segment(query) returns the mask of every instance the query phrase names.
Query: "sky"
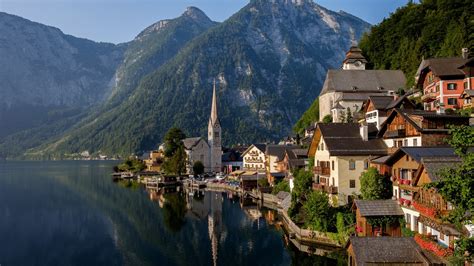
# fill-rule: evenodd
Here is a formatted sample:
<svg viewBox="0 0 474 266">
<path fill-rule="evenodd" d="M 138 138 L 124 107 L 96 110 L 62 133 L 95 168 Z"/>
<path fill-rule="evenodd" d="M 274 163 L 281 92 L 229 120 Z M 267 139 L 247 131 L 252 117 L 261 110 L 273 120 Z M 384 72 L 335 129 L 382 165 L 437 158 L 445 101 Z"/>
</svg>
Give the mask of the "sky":
<svg viewBox="0 0 474 266">
<path fill-rule="evenodd" d="M 130 41 L 142 30 L 148 26 L 162 19 L 174 18 L 182 14 L 187 6 L 195 6 L 201 9 L 213 20 L 222 22 L 247 4 L 250 0 L 135 0 L 0 0 L 0 11 L 16 15 L 41 23 L 59 28 L 65 33 L 80 37 L 98 41 L 117 43 Z M 377 24 L 399 7 L 405 5 L 409 0 L 315 0 L 318 4 L 334 11 L 342 10 L 359 17 L 372 24 Z"/>
</svg>

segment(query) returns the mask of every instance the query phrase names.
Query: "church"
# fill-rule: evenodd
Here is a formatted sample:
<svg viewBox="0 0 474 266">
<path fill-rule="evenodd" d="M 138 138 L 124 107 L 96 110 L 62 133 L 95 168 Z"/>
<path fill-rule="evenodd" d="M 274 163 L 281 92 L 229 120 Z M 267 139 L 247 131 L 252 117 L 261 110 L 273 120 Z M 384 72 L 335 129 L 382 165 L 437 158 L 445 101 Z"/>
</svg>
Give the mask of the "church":
<svg viewBox="0 0 474 266">
<path fill-rule="evenodd" d="M 208 124 L 208 138 L 206 142 L 203 137 L 188 138 L 184 139 L 183 142 L 187 156 L 186 168 L 188 174 L 193 174 L 193 164 L 197 161 L 201 161 L 205 168 L 205 172 L 213 172 L 217 173 L 222 171 L 222 143 L 221 139 L 222 135 L 222 130 L 218 116 L 218 112 L 216 88 L 216 83 L 214 82 L 211 108 L 211 112 Z"/>
</svg>

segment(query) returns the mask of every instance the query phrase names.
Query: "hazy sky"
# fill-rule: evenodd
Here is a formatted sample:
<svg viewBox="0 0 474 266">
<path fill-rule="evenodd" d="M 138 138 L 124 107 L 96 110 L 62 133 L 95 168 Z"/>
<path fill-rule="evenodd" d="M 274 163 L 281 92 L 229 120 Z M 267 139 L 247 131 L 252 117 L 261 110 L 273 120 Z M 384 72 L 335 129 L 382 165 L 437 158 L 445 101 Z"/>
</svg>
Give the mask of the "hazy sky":
<svg viewBox="0 0 474 266">
<path fill-rule="evenodd" d="M 216 21 L 223 21 L 244 6 L 249 0 L 134 0 L 0 0 L 0 11 L 20 16 L 38 22 L 60 28 L 65 33 L 98 41 L 103 41 L 116 43 L 130 41 L 143 29 L 158 20 L 177 17 L 184 11 L 187 6 L 195 6 L 201 9 L 212 19 Z M 402 5 L 406 4 L 409 0 L 316 0 L 318 4 L 335 11 L 343 10 L 359 17 L 373 24 L 378 23 L 385 17 Z"/>
</svg>

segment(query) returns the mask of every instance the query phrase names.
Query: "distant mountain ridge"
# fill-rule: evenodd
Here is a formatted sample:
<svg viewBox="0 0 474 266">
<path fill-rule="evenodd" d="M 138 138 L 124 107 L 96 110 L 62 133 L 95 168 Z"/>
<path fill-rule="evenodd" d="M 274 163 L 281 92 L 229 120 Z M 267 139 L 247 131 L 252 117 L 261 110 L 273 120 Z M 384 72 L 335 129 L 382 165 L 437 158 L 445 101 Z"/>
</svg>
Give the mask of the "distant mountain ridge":
<svg viewBox="0 0 474 266">
<path fill-rule="evenodd" d="M 211 101 L 212 81 L 216 78 L 219 85 L 219 112 L 225 144 L 242 143 L 277 139 L 290 132 L 293 124 L 319 93 L 327 68 L 338 68 L 346 50 L 370 28 L 369 24 L 347 13 L 330 11 L 309 0 L 292 1 L 286 0 L 254 0 L 223 23 L 212 22 L 204 13 L 196 8 L 189 8 L 180 18 L 158 22 L 143 31 L 129 45 L 123 60 L 116 73 L 115 84 L 107 101 L 93 114 L 88 116 L 60 137 L 49 138 L 46 143 L 27 152 L 29 156 L 37 157 L 52 156 L 59 159 L 62 155 L 85 151 L 125 155 L 155 148 L 170 126 L 179 126 L 190 136 L 205 136 Z M 21 136 L 17 135 L 0 145 L 0 152 L 13 143 L 22 140 Z M 187 36 L 178 46 L 172 42 L 180 32 Z M 42 135 L 45 129 L 30 135 Z M 188 25 L 184 29 L 178 25 Z"/>
<path fill-rule="evenodd" d="M 125 44 L 119 45 L 104 43 L 98 43 L 64 34 L 59 29 L 37 23 L 6 13 L 0 12 L 0 71 L 0 137 L 10 134 L 19 130 L 39 125 L 44 121 L 55 117 L 47 112 L 69 112 L 73 109 L 78 112 L 85 107 L 99 103 L 108 97 L 108 88 L 117 67 L 122 59 Z"/>
</svg>

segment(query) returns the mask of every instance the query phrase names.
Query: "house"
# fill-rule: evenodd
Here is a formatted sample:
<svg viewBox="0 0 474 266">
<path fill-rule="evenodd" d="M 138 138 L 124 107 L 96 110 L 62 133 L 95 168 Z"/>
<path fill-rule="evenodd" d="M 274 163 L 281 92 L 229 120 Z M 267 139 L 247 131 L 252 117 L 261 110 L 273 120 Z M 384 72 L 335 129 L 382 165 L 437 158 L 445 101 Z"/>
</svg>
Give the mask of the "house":
<svg viewBox="0 0 474 266">
<path fill-rule="evenodd" d="M 468 50 L 463 48 L 462 53 L 462 57 L 446 58 L 432 58 L 422 60 L 416 74 L 416 84 L 418 88 L 422 89 L 423 93 L 422 100 L 424 103 L 425 110 L 459 109 L 463 107 L 463 101 L 459 98 L 467 86 L 469 88 L 470 78 L 465 83 L 466 75 L 460 68 L 468 62 Z"/>
<path fill-rule="evenodd" d="M 266 148 L 266 144 L 253 144 L 246 149 L 242 154 L 243 160 L 243 170 L 246 171 L 256 171 L 260 174 L 265 175 L 266 169 L 266 159 L 265 154 Z"/>
<path fill-rule="evenodd" d="M 307 155 L 308 149 L 303 149 L 297 148 L 299 149 L 288 149 L 285 151 L 285 155 L 283 159 L 277 162 L 277 168 L 279 172 L 284 174 L 285 178 L 289 180 L 291 189 L 293 186 L 293 172 L 300 169 L 306 169 L 309 162 Z"/>
<path fill-rule="evenodd" d="M 346 249 L 348 254 L 348 266 L 355 266 L 380 265 L 391 265 L 395 266 L 402 265 L 408 266 L 431 265 L 445 265 L 443 261 L 424 251 L 417 245 L 413 238 L 409 237 L 360 237 L 352 236 L 346 245 Z"/>
<path fill-rule="evenodd" d="M 356 233 L 359 237 L 376 236 L 386 236 L 401 237 L 401 228 L 400 221 L 404 218 L 404 213 L 396 201 L 388 199 L 390 200 L 355 200 L 352 207 L 356 214 Z M 386 220 L 389 222 L 380 223 L 381 218 Z"/>
<path fill-rule="evenodd" d="M 463 102 L 463 109 L 474 108 L 473 102 L 474 94 L 474 58 L 470 58 L 467 62 L 459 67 L 460 70 L 465 74 L 465 78 L 463 84 L 464 91 L 463 92 L 460 96 Z"/>
<path fill-rule="evenodd" d="M 454 248 L 454 242 L 461 236 L 462 232 L 460 232 L 452 225 L 443 221 L 443 217 L 447 217 L 454 207 L 440 195 L 435 188 L 428 188 L 424 185 L 441 180 L 439 173 L 440 170 L 445 168 L 454 167 L 462 161 L 457 157 L 427 157 L 421 159 L 421 161 L 413 181 L 413 185 L 416 189 L 414 192 L 412 206 L 419 214 L 416 223 L 412 223 L 411 230 L 424 235 L 429 235 L 432 240 L 444 247 Z"/>
<path fill-rule="evenodd" d="M 327 115 L 331 115 L 334 122 L 340 122 L 341 118 L 348 108 L 353 114 L 359 111 L 366 100 L 373 95 L 393 95 L 400 89 L 405 87 L 406 81 L 405 77 L 402 71 L 398 70 L 365 70 L 365 64 L 367 61 L 357 47 L 351 47 L 349 51 L 346 55 L 342 69 L 334 69 L 328 71 L 326 77 L 319 99 L 319 113 L 321 121 Z"/>
<path fill-rule="evenodd" d="M 430 233 L 439 234 L 439 231 L 431 230 L 433 228 L 424 227 L 420 220 L 426 219 L 429 212 L 432 218 L 437 211 L 446 211 L 448 207 L 447 203 L 443 202 L 439 195 L 436 197 L 424 197 L 429 203 L 425 202 L 420 203 L 420 196 L 431 194 L 432 192 L 423 192 L 422 185 L 433 181 L 437 178 L 437 170 L 450 164 L 455 165 L 460 160 L 455 153 L 453 148 L 449 147 L 402 147 L 386 160 L 386 164 L 392 168 L 393 198 L 399 201 L 401 208 L 405 215 L 406 227 L 413 231 L 426 234 Z M 442 238 L 450 233 L 454 238 L 454 231 L 446 231 Z M 430 209 L 434 205 L 440 208 L 436 210 Z"/>
<path fill-rule="evenodd" d="M 331 203 L 334 205 L 344 205 L 350 203 L 354 194 L 360 193 L 360 176 L 369 166 L 369 162 L 371 158 L 387 155 L 387 148 L 382 139 L 374 139 L 370 133 L 375 127 L 366 125 L 362 126 L 352 123 L 330 123 L 328 124 L 318 124 L 308 152 L 309 157 L 314 157 L 314 180 L 313 189 L 326 191 L 330 196 Z"/>
<path fill-rule="evenodd" d="M 455 114 L 442 114 L 432 111 L 401 109 L 395 108 L 390 113 L 378 132 L 378 137 L 382 137 L 389 149 L 389 153 L 393 153 L 397 148 L 409 146 L 430 146 L 445 145 L 444 139 L 449 135 L 449 125 L 469 125 L 469 118 Z"/>
<path fill-rule="evenodd" d="M 158 150 L 153 150 L 155 151 L 151 151 L 149 155 L 149 158 L 144 160 L 145 163 L 147 168 L 146 167 L 146 171 L 156 172 L 160 172 L 161 170 L 161 166 L 163 162 L 164 158 L 164 155 L 162 151 Z"/>
<path fill-rule="evenodd" d="M 238 149 L 234 149 L 230 148 L 232 149 L 227 149 L 223 151 L 222 158 L 222 164 L 223 172 L 227 174 L 236 171 L 243 169 L 243 159 Z"/>
<path fill-rule="evenodd" d="M 400 97 L 396 96 L 387 96 L 379 95 L 369 96 L 368 100 L 364 103 L 362 107 L 362 111 L 364 115 L 365 122 L 368 124 L 374 124 L 380 130 L 381 126 L 388 116 L 389 111 L 396 108 L 407 110 L 415 110 L 415 105 L 412 101 L 408 99 L 409 94 L 406 94 Z"/>
<path fill-rule="evenodd" d="M 291 154 L 293 149 L 299 148 L 299 146 L 293 145 L 267 145 L 265 153 L 266 163 L 266 174 L 269 184 L 275 184 L 275 182 L 281 180 L 287 176 L 286 169 L 281 169 L 279 163 L 284 159 L 288 150 Z M 292 153 L 291 157 L 294 157 Z"/>
</svg>

